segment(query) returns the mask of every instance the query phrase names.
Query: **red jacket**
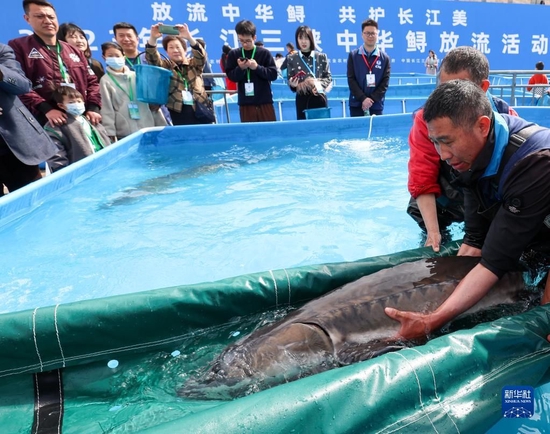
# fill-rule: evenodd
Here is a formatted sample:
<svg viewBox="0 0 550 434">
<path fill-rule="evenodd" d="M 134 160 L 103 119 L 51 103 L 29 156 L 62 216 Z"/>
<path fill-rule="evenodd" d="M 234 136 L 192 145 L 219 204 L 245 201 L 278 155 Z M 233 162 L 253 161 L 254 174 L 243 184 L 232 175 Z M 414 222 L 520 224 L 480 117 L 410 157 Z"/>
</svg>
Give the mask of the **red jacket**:
<svg viewBox="0 0 550 434">
<path fill-rule="evenodd" d="M 549 84 L 548 79 L 546 75 L 542 74 L 535 74 L 529 78 L 528 84 Z M 527 91 L 531 91 L 534 87 L 527 87 Z M 541 95 L 543 93 L 542 89 L 541 91 Z"/>
<path fill-rule="evenodd" d="M 435 194 L 437 198 L 441 193 L 441 189 L 438 181 L 440 165 L 440 157 L 433 143 L 428 136 L 427 125 L 423 118 L 423 109 L 419 109 L 414 116 L 413 126 L 410 131 L 409 138 L 410 156 L 408 164 L 409 177 L 408 180 L 408 188 L 412 197 L 416 199 L 419 195 L 426 194 Z"/>
<path fill-rule="evenodd" d="M 14 49 L 15 55 L 27 77 L 32 82 L 33 88 L 29 93 L 20 96 L 21 100 L 34 115 L 44 114 L 57 107 L 57 103 L 52 99 L 52 84 L 57 87 L 63 80 L 56 50 L 50 50 L 38 36 L 34 34 L 10 40 L 8 44 Z M 71 82 L 75 84 L 76 89 L 83 95 L 87 110 L 99 112 L 101 105 L 99 85 L 97 78 L 89 68 L 84 53 L 64 42 L 59 41 L 61 59 L 65 66 Z"/>
<path fill-rule="evenodd" d="M 226 86 L 226 90 L 237 91 L 237 83 L 233 81 L 232 81 L 227 77 L 225 77 Z M 222 54 L 222 56 L 219 61 L 220 67 L 223 73 L 225 73 L 225 65 L 227 56 L 226 54 Z"/>
<path fill-rule="evenodd" d="M 414 115 L 413 125 L 410 131 L 409 138 L 410 157 L 408 164 L 409 177 L 408 178 L 408 188 L 411 195 L 415 199 L 419 196 L 425 194 L 434 194 L 438 198 L 441 194 L 441 188 L 438 181 L 440 168 L 440 157 L 433 143 L 428 136 L 427 125 L 423 118 L 423 109 L 419 109 Z M 517 112 L 501 100 L 497 107 L 499 111 L 514 116 L 518 116 Z M 491 97 L 496 101 L 498 98 Z"/>
</svg>

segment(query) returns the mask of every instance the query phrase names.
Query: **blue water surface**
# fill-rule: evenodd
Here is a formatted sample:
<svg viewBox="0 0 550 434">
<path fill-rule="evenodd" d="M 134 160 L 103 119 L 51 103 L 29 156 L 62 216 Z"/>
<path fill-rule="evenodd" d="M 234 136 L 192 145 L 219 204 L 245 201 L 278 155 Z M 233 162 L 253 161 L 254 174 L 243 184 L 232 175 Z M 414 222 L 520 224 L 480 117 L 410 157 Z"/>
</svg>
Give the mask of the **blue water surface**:
<svg viewBox="0 0 550 434">
<path fill-rule="evenodd" d="M 139 150 L 107 169 L 47 201 L 28 215 L 0 227 L 0 262 L 4 272 L 0 274 L 1 313 L 176 285 L 210 281 L 253 272 L 329 262 L 349 261 L 419 247 L 420 231 L 405 211 L 409 196 L 406 188 L 408 149 L 405 137 L 374 139 L 356 138 L 333 140 L 328 133 L 325 139 L 269 139 L 247 144 L 210 143 L 199 153 L 178 142 L 163 146 L 141 145 Z"/>
</svg>

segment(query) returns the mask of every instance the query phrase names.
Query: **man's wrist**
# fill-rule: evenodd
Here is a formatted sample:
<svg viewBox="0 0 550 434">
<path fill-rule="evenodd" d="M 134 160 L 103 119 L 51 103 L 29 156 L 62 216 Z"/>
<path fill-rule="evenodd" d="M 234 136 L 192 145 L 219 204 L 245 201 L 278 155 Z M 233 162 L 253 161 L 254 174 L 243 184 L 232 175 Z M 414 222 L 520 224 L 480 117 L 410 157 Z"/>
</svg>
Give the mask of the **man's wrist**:
<svg viewBox="0 0 550 434">
<path fill-rule="evenodd" d="M 448 322 L 444 316 L 440 311 L 437 310 L 427 315 L 425 319 L 426 333 L 430 333 L 442 327 Z"/>
</svg>

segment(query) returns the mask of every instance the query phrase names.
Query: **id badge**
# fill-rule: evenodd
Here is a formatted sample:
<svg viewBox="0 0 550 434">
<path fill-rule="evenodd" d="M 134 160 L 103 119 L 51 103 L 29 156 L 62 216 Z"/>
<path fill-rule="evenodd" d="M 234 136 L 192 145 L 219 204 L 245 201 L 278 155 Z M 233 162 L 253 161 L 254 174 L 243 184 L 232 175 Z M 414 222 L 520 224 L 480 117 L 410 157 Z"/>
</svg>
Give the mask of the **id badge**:
<svg viewBox="0 0 550 434">
<path fill-rule="evenodd" d="M 368 88 L 369 87 L 375 87 L 375 75 L 371 73 L 370 73 L 366 75 L 366 80 Z"/>
<path fill-rule="evenodd" d="M 324 94 L 325 92 L 321 83 L 319 80 L 315 80 L 315 87 L 318 94 Z"/>
<path fill-rule="evenodd" d="M 182 93 L 183 104 L 188 105 L 193 105 L 193 99 L 192 94 L 191 92 L 187 90 L 183 90 Z"/>
<path fill-rule="evenodd" d="M 246 82 L 248 83 L 245 83 L 245 96 L 254 96 L 254 83 L 250 82 Z"/>
<path fill-rule="evenodd" d="M 129 114 L 130 118 L 134 120 L 138 120 L 140 119 L 140 115 L 139 108 L 137 103 L 129 102 L 131 103 L 128 103 Z"/>
</svg>

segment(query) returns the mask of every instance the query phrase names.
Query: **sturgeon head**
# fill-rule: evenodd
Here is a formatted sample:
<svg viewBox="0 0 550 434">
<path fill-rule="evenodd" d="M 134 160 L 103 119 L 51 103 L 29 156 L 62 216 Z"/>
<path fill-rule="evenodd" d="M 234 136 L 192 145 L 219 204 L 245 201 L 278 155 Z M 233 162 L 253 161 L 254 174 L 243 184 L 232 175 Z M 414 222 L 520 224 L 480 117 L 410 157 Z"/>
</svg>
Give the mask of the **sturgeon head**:
<svg viewBox="0 0 550 434">
<path fill-rule="evenodd" d="M 479 262 L 479 258 L 467 257 L 440 257 L 405 263 L 379 271 L 338 288 L 308 303 L 279 321 L 259 329 L 226 348 L 203 377 L 190 380 L 177 392 L 181 396 L 219 399 L 222 389 L 227 397 L 240 396 L 340 366 L 367 359 L 411 345 L 394 339 L 400 325 L 385 314 L 384 307 L 393 307 L 403 310 L 426 312 L 434 310 L 449 296 L 460 281 Z M 491 290 L 487 296 L 464 315 L 501 305 L 517 303 L 525 293 L 525 287 L 521 273 L 513 272 L 505 275 Z"/>
</svg>

